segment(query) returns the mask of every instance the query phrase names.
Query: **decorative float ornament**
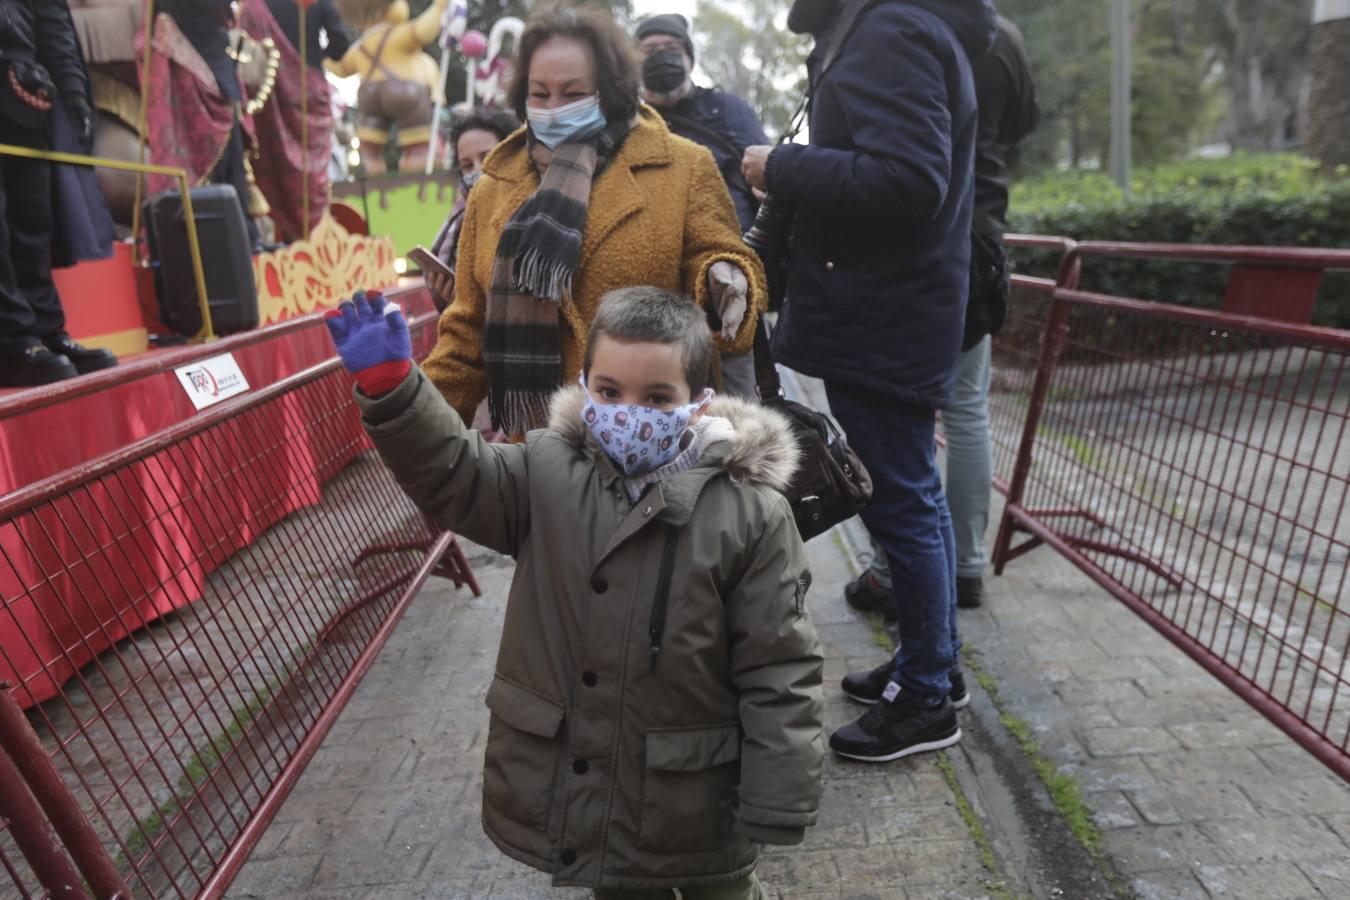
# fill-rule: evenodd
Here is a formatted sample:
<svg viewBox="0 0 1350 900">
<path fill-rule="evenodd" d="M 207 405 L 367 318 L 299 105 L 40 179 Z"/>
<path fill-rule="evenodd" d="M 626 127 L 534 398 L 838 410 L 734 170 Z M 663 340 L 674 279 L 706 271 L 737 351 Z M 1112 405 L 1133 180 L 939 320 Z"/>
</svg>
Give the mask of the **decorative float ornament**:
<svg viewBox="0 0 1350 900">
<path fill-rule="evenodd" d="M 452 5 L 447 7 L 443 17 L 438 42 L 441 49 L 438 83 L 442 88 L 436 92 L 434 107 L 430 127 L 431 131 L 424 174 L 431 174 L 438 157 L 438 145 L 441 131 L 440 127 L 441 115 L 444 104 L 444 85 L 447 78 L 451 52 L 458 47 L 467 26 L 468 12 L 466 3 L 462 0 L 458 0 Z"/>
<path fill-rule="evenodd" d="M 506 91 L 512 76 L 512 56 L 516 45 L 525 27 L 524 21 L 515 17 L 504 17 L 494 24 L 487 39 L 485 50 L 485 60 L 481 63 L 470 62 L 468 82 L 471 103 L 475 95 L 485 107 L 498 107 L 507 105 Z M 506 43 L 508 36 L 512 40 L 508 49 Z"/>
<path fill-rule="evenodd" d="M 488 48 L 488 39 L 480 30 L 469 30 L 463 34 L 460 44 L 461 51 L 467 57 L 475 59 L 481 58 L 486 52 Z"/>
<path fill-rule="evenodd" d="M 421 172 L 425 167 L 431 132 L 431 118 L 443 90 L 438 61 L 421 48 L 441 40 L 450 0 L 434 0 L 426 10 L 413 19 L 407 0 L 351 0 L 351 20 L 364 22 L 365 28 L 341 60 L 327 67 L 339 76 L 359 75 L 362 81 L 358 95 L 358 132 L 366 172 L 371 175 L 384 174 L 384 150 L 394 131 L 400 152 L 400 171 Z"/>
</svg>

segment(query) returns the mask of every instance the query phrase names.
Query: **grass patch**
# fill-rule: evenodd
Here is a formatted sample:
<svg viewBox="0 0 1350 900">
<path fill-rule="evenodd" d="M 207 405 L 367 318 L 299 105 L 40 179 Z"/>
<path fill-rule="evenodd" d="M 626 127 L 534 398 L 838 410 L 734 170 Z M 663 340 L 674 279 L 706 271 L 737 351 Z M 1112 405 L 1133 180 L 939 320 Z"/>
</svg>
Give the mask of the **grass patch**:
<svg viewBox="0 0 1350 900">
<path fill-rule="evenodd" d="M 246 703 L 232 712 L 229 723 L 223 732 L 211 738 L 207 746 L 193 752 L 188 759 L 171 795 L 153 811 L 133 824 L 122 840 L 125 850 L 117 855 L 114 864 L 121 870 L 129 861 L 138 860 L 161 834 L 176 810 L 182 810 L 200 786 L 208 780 L 228 753 L 238 747 L 245 732 L 275 695 L 282 680 L 278 678 L 269 682 Z"/>
<path fill-rule="evenodd" d="M 1074 837 L 1088 852 L 1100 872 L 1119 897 L 1133 897 L 1132 893 L 1102 853 L 1102 834 L 1074 779 L 1061 771 L 1042 752 L 1029 723 L 1007 712 L 1001 698 L 998 684 L 981 665 L 968 645 L 963 652 L 965 666 L 992 701 L 1003 725 L 1018 744 L 1047 790 L 1053 804 Z"/>
<path fill-rule="evenodd" d="M 992 894 L 1000 900 L 1012 900 L 1012 895 L 1002 877 L 991 843 L 980 819 L 962 790 L 953 765 L 946 753 L 937 755 L 937 764 L 954 799 L 959 812 L 972 839 L 976 843 L 982 865 L 999 880 L 985 883 Z"/>
</svg>

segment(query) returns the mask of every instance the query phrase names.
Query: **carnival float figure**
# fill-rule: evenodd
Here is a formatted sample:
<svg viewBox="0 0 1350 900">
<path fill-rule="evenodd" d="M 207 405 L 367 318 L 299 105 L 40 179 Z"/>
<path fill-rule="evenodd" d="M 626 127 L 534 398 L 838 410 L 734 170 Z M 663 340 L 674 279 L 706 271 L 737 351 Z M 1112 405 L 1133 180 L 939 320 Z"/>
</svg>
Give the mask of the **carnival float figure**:
<svg viewBox="0 0 1350 900">
<path fill-rule="evenodd" d="M 400 152 L 399 171 L 418 172 L 425 167 L 434 109 L 442 92 L 438 62 L 422 48 L 438 40 L 449 0 L 435 0 L 423 13 L 412 19 L 407 0 L 349 0 L 340 4 L 345 20 L 364 29 L 341 61 L 327 63 L 329 70 L 342 77 L 359 75 L 362 80 L 358 96 L 358 128 L 363 164 L 368 175 L 385 173 L 384 152 L 393 131 Z"/>
</svg>

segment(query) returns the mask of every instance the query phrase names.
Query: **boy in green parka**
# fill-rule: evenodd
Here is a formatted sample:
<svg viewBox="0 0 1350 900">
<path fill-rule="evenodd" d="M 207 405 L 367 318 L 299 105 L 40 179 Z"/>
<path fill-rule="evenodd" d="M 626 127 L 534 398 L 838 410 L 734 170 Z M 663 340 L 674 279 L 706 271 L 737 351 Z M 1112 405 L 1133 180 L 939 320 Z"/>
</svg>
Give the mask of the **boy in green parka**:
<svg viewBox="0 0 1350 900">
<path fill-rule="evenodd" d="M 590 886 L 602 900 L 673 898 L 676 887 L 687 900 L 754 900 L 765 895 L 753 872 L 759 843 L 798 844 L 816 817 L 823 749 L 820 645 L 804 604 L 810 580 L 804 549 L 783 491 L 796 468 L 797 450 L 785 419 L 770 410 L 691 388 L 708 384 L 715 348 L 702 311 L 676 293 L 640 286 L 613 292 L 600 303 L 589 337 L 582 384 L 559 389 L 551 403 L 549 426 L 516 445 L 489 445 L 463 423 L 411 361 L 404 316 L 377 294 L 356 296 L 327 319 L 339 352 L 355 376 L 365 427 L 408 496 L 438 524 L 517 560 L 494 677 L 485 699 L 491 715 L 485 758 L 482 820 L 487 835 L 505 854 L 552 875 L 554 885 Z"/>
</svg>

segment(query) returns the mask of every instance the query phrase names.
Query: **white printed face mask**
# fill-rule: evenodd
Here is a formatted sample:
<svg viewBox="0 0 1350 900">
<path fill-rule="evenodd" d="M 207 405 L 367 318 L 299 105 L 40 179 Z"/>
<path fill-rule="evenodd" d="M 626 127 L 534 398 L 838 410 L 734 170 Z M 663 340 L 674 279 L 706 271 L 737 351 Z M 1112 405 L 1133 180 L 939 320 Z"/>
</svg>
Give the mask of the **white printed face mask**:
<svg viewBox="0 0 1350 900">
<path fill-rule="evenodd" d="M 663 410 L 637 404 L 622 405 L 597 403 L 587 389 L 587 402 L 581 413 L 582 419 L 606 454 L 623 473 L 630 478 L 649 473 L 669 463 L 681 452 L 683 436 L 688 430 L 691 419 L 708 405 L 713 395 L 712 389 L 705 389 L 702 396 L 689 404 L 669 410 Z"/>
</svg>

